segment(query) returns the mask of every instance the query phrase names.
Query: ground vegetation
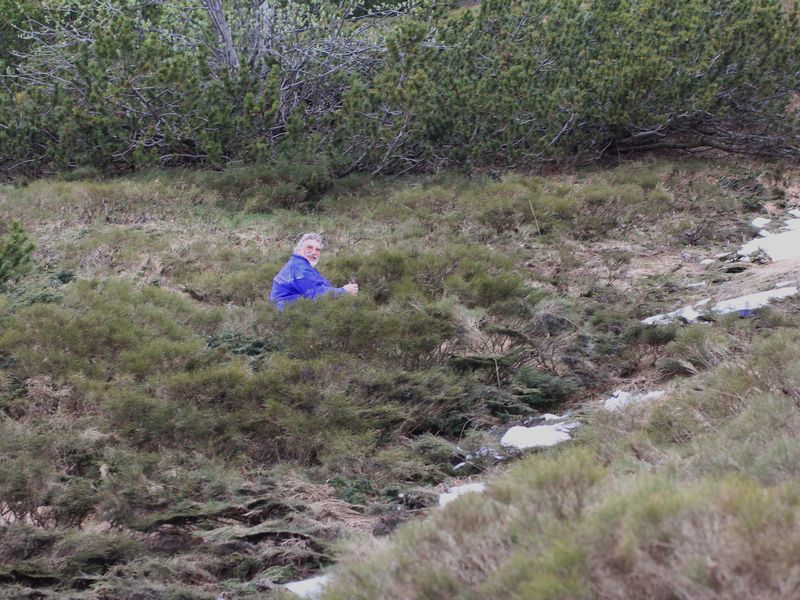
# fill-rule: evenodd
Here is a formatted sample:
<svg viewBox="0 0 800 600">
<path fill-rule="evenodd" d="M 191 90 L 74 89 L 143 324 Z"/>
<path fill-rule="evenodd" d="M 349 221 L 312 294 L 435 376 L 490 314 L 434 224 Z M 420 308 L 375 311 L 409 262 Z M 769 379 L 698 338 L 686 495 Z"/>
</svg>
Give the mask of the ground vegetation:
<svg viewBox="0 0 800 600">
<path fill-rule="evenodd" d="M 702 275 L 734 285 L 740 275 L 717 267 L 702 272 L 698 258 L 741 242 L 753 215 L 792 198 L 796 175 L 789 164 L 661 159 L 541 175 L 509 172 L 498 179 L 451 173 L 382 181 L 357 175 L 329 180 L 297 209 L 266 201 L 263 210 L 249 209 L 249 200 L 280 185 L 275 165 L 255 165 L 218 173 L 160 169 L 122 178 L 63 177 L 0 188 L 0 215 L 33 243 L 30 269 L 9 280 L 0 299 L 0 580 L 6 597 L 87 598 L 280 597 L 279 584 L 315 572 L 339 557 L 338 541 L 356 532 L 384 534 L 435 504 L 437 484 L 483 473 L 498 456 L 512 457 L 497 442 L 498 428 L 578 405 L 619 385 L 693 376 L 678 401 L 614 421 L 589 420 L 578 449 L 524 463 L 491 493 L 491 519 L 478 504 L 436 518 L 470 524 L 461 531 L 495 536 L 488 547 L 446 540 L 458 566 L 403 584 L 390 580 L 399 571 L 373 560 L 382 588 L 434 597 L 467 583 L 479 595 L 501 588 L 524 597 L 545 570 L 555 589 L 594 589 L 611 567 L 638 572 L 640 548 L 668 530 L 664 520 L 646 530 L 627 509 L 658 488 L 678 516 L 692 515 L 699 527 L 724 504 L 697 506 L 706 493 L 721 497 L 769 493 L 770 515 L 789 514 L 792 504 L 783 504 L 792 474 L 790 438 L 751 435 L 747 419 L 761 423 L 755 400 L 791 414 L 794 316 L 780 311 L 715 327 L 670 325 L 647 329 L 639 320 L 703 290 L 685 287 L 686 279 Z M 322 230 L 330 247 L 320 267 L 334 282 L 355 278 L 362 288 L 358 298 L 299 303 L 281 314 L 266 301 L 271 278 L 288 257 L 295 233 Z M 606 547 L 615 522 L 635 536 L 619 545 L 628 563 L 596 562 L 591 549 Z M 372 581 L 353 565 L 331 594 L 352 594 L 353 581 Z M 514 523 L 534 513 L 546 535 L 529 540 Z M 518 481 L 540 481 L 550 493 L 524 498 Z M 401 534 L 409 549 L 430 531 L 421 523 Z M 658 582 L 631 578 L 623 594 L 643 594 Z M 552 527 L 578 533 L 556 549 L 541 540 L 557 538 Z M 790 556 L 778 553 L 768 567 L 780 573 Z M 736 534 L 742 506 L 725 514 Z M 309 175 L 303 166 L 291 172 L 298 182 Z M 516 501 L 537 505 L 519 514 Z M 430 539 L 431 556 L 446 553 Z M 472 551 L 493 559 L 482 565 Z"/>
</svg>

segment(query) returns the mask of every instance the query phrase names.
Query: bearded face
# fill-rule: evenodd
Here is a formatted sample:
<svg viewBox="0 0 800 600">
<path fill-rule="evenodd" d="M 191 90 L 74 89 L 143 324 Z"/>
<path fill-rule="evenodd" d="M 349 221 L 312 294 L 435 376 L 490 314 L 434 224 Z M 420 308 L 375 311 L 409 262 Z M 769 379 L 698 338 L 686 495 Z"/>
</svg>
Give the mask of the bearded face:
<svg viewBox="0 0 800 600">
<path fill-rule="evenodd" d="M 309 261 L 312 266 L 316 266 L 321 255 L 322 249 L 320 242 L 312 239 L 304 241 L 301 250 L 301 255 Z"/>
</svg>

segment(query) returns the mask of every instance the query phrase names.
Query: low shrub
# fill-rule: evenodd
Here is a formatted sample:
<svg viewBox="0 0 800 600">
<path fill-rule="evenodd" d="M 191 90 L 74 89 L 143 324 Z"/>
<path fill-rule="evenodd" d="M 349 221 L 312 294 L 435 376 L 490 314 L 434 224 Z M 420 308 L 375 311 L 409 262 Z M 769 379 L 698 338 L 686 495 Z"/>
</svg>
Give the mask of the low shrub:
<svg viewBox="0 0 800 600">
<path fill-rule="evenodd" d="M 194 309 L 188 301 L 166 291 L 151 287 L 136 289 L 132 284 L 108 279 L 104 282 L 77 281 L 69 285 L 62 307 L 51 304 L 36 304 L 20 310 L 0 337 L 0 350 L 15 356 L 14 370 L 27 377 L 42 373 L 57 377 L 80 373 L 90 378 L 108 378 L 125 373 L 141 376 L 183 366 L 198 358 L 204 346 L 203 339 L 188 326 L 193 325 L 202 329 L 208 315 Z"/>
<path fill-rule="evenodd" d="M 58 537 L 54 532 L 22 522 L 0 526 L 0 558 L 4 563 L 9 564 L 14 562 L 27 560 L 50 548 Z"/>
<path fill-rule="evenodd" d="M 278 208 L 310 208 L 332 184 L 333 180 L 327 164 L 323 161 L 312 163 L 284 159 L 272 164 L 258 164 L 237 168 L 230 168 L 221 173 L 207 172 L 198 174 L 193 177 L 197 184 L 206 189 L 214 190 L 220 195 L 222 204 L 225 208 L 250 212 L 263 212 Z"/>
<path fill-rule="evenodd" d="M 736 340 L 724 331 L 701 324 L 695 324 L 677 330 L 674 340 L 667 344 L 664 355 L 660 362 L 662 369 L 668 372 L 693 374 L 712 368 L 727 358 L 737 347 Z"/>
<path fill-rule="evenodd" d="M 424 252 L 414 249 L 395 248 L 390 250 L 379 250 L 368 255 L 353 255 L 335 258 L 328 265 L 334 279 L 343 281 L 352 278 L 359 282 L 363 292 L 371 294 L 375 302 L 383 304 L 393 300 L 404 301 L 437 300 L 452 296 L 460 299 L 460 303 L 470 306 L 490 307 L 504 301 L 525 298 L 528 292 L 523 280 L 514 270 L 512 260 L 484 246 L 473 246 L 456 243 L 449 243 L 432 252 Z"/>
<path fill-rule="evenodd" d="M 722 426 L 710 436 L 697 439 L 692 445 L 691 457 L 687 462 L 691 472 L 700 476 L 712 476 L 723 477 L 731 475 L 751 477 L 765 485 L 773 485 L 794 480 L 800 472 L 797 460 L 800 455 L 800 446 L 796 434 L 800 427 L 800 412 L 794 402 L 788 397 L 783 395 L 766 394 L 753 397 L 743 411 Z"/>
<path fill-rule="evenodd" d="M 12 220 L 4 237 L 0 237 L 0 292 L 8 281 L 20 276 L 31 264 L 34 245 L 20 223 Z"/>
<path fill-rule="evenodd" d="M 64 577 L 73 577 L 79 575 L 101 574 L 113 565 L 129 561 L 142 554 L 144 549 L 141 542 L 121 532 L 101 532 L 97 533 L 76 531 L 67 534 L 54 545 L 53 552 L 53 560 Z"/>
<path fill-rule="evenodd" d="M 525 365 L 514 373 L 513 380 L 514 387 L 513 392 L 514 396 L 527 405 L 535 408 L 539 408 L 561 402 L 571 397 L 583 387 L 575 377 L 570 375 L 560 376 Z"/>
<path fill-rule="evenodd" d="M 48 491 L 46 502 L 52 511 L 51 517 L 59 527 L 75 527 L 80 528 L 83 522 L 93 513 L 100 500 L 100 495 L 93 481 L 82 477 L 66 476 L 60 478 Z"/>
<path fill-rule="evenodd" d="M 217 365 L 189 371 L 178 372 L 165 378 L 159 386 L 159 397 L 167 399 L 176 404 L 188 402 L 201 407 L 216 406 L 216 407 L 241 408 L 252 405 L 254 393 L 254 383 L 250 371 L 243 362 L 224 365 Z M 267 395 L 267 389 L 260 392 Z"/>
<path fill-rule="evenodd" d="M 326 299 L 315 302 L 303 300 L 297 302 L 285 311 L 287 326 L 282 345 L 288 349 L 291 356 L 306 359 L 315 358 L 332 353 L 342 353 L 365 359 L 377 358 L 414 367 L 442 361 L 441 350 L 443 344 L 455 335 L 456 329 L 452 316 L 446 308 L 439 305 L 424 305 L 420 307 L 394 304 L 384 307 L 376 306 L 369 297 Z"/>
<path fill-rule="evenodd" d="M 440 368 L 416 371 L 384 371 L 371 374 L 359 382 L 365 396 L 371 398 L 373 402 L 396 407 L 404 419 L 392 428 L 397 435 L 421 434 L 426 432 L 443 435 L 457 435 L 468 421 L 475 425 L 482 419 L 483 387 L 470 377 L 456 374 Z"/>
</svg>

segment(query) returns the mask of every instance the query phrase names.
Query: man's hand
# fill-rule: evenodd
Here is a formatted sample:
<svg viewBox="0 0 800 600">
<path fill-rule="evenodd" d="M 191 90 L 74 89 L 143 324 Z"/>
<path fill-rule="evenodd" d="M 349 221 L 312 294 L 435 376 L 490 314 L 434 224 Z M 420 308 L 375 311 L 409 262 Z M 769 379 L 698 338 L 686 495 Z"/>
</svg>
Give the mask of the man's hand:
<svg viewBox="0 0 800 600">
<path fill-rule="evenodd" d="M 343 288 L 346 292 L 354 296 L 357 295 L 358 291 L 359 291 L 359 287 L 357 283 L 349 283 L 345 285 L 344 284 Z"/>
</svg>

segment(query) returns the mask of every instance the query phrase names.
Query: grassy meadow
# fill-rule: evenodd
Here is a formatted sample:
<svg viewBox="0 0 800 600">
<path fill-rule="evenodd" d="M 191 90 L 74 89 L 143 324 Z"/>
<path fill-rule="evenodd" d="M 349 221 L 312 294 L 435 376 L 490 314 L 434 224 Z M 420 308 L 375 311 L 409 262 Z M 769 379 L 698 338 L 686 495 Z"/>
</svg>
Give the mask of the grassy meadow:
<svg viewBox="0 0 800 600">
<path fill-rule="evenodd" d="M 6 284 L 0 295 L 0 598 L 152 599 L 286 598 L 279 585 L 341 563 L 326 598 L 651 598 L 794 597 L 798 584 L 798 404 L 800 349 L 796 301 L 788 301 L 751 319 L 721 318 L 716 324 L 643 326 L 640 319 L 704 297 L 689 281 L 734 284 L 748 273 L 730 273 L 723 262 L 701 268 L 699 260 L 733 248 L 752 235 L 746 223 L 770 206 L 784 206 L 796 175 L 785 165 L 752 160 L 655 159 L 546 174 L 455 172 L 381 180 L 359 175 L 333 180 L 323 165 L 249 166 L 222 172 L 163 170 L 104 180 L 91 171 L 0 189 L 0 228 L 19 220 L 36 246 L 32 268 Z M 300 302 L 281 313 L 267 301 L 272 278 L 288 258 L 295 238 L 305 231 L 321 231 L 328 244 L 318 268 L 336 285 L 357 280 L 359 297 Z M 454 468 L 478 448 L 499 448 L 497 432 L 535 415 L 571 409 L 583 414 L 576 442 L 495 467 L 483 453 Z M 615 415 L 588 405 L 618 387 L 671 389 L 665 400 Z M 442 483 L 500 471 L 485 495 L 468 497 L 424 520 Z"/>
</svg>

